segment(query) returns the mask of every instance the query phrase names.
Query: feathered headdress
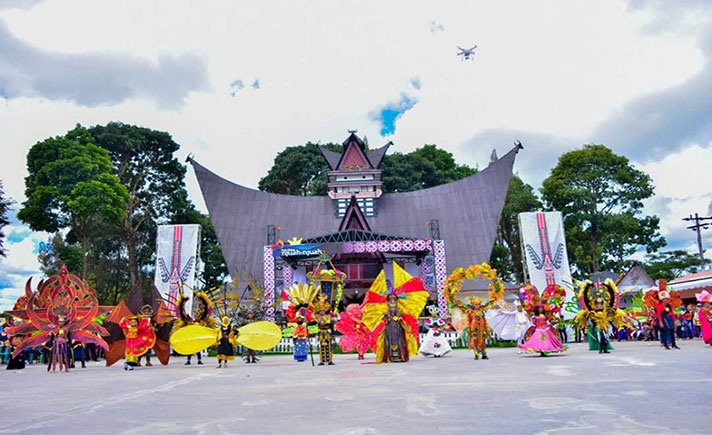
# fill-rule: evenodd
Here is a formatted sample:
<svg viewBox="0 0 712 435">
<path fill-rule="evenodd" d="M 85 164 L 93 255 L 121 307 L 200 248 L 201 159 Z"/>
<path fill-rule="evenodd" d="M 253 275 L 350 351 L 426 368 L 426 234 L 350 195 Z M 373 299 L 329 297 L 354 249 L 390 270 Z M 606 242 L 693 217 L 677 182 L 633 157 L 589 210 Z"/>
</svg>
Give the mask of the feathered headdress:
<svg viewBox="0 0 712 435">
<path fill-rule="evenodd" d="M 674 310 L 682 306 L 682 300 L 678 292 L 673 290 L 667 290 L 667 281 L 661 278 L 658 282 L 658 287 L 649 289 L 644 296 L 644 303 L 646 308 L 651 311 L 655 311 L 656 306 L 662 303 L 662 299 L 669 299 L 669 303 Z"/>
<path fill-rule="evenodd" d="M 519 299 L 525 311 L 531 315 L 535 313 L 538 307 L 542 307 L 544 315 L 549 316 L 554 316 L 560 313 L 565 301 L 565 290 L 560 286 L 555 284 L 547 286 L 540 295 L 538 290 L 531 284 L 527 282 L 519 291 Z"/>
<path fill-rule="evenodd" d="M 575 320 L 581 329 L 587 329 L 591 322 L 596 327 L 603 330 L 608 330 L 611 324 L 616 328 L 624 326 L 630 326 L 629 322 L 630 318 L 626 312 L 619 309 L 620 297 L 616 284 L 611 279 L 607 279 L 604 283 L 592 283 L 589 279 L 579 284 L 579 292 L 578 297 L 582 310 L 576 315 Z"/>
<path fill-rule="evenodd" d="M 313 284 L 308 284 L 296 283 L 283 293 L 283 296 L 293 305 L 297 307 L 305 307 L 311 305 L 317 295 L 321 291 L 321 287 Z"/>
</svg>

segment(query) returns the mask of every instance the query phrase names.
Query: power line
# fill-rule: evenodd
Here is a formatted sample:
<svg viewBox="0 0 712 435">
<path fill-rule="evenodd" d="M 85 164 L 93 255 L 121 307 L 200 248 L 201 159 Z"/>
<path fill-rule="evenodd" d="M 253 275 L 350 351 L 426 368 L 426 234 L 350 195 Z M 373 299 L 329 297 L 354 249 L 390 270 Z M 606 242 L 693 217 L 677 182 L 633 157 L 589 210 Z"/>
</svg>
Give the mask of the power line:
<svg viewBox="0 0 712 435">
<path fill-rule="evenodd" d="M 689 222 L 694 221 L 695 223 L 687 228 L 692 230 L 697 233 L 697 241 L 701 267 L 704 271 L 706 262 L 705 263 L 704 253 L 705 251 L 703 247 L 702 240 L 701 231 L 704 229 L 709 229 L 712 224 L 712 216 L 708 217 L 700 217 L 698 213 L 695 213 L 694 218 L 691 214 L 689 217 L 681 219 L 684 221 L 688 221 Z"/>
</svg>

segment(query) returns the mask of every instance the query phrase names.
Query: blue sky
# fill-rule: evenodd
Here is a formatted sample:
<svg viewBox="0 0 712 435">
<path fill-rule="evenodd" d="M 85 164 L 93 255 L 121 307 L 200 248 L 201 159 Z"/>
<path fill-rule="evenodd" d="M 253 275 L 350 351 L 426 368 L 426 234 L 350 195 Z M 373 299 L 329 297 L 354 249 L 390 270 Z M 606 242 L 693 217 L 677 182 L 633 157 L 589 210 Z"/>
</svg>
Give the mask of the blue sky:
<svg viewBox="0 0 712 435">
<path fill-rule="evenodd" d="M 417 99 L 402 93 L 400 100 L 395 103 L 386 105 L 385 107 L 381 108 L 376 117 L 380 121 L 381 125 L 380 135 L 383 137 L 389 136 L 394 134 L 396 130 L 396 121 L 404 115 L 408 111 L 412 109 L 417 103 Z"/>
<path fill-rule="evenodd" d="M 712 186 L 708 180 L 712 161 L 712 1 L 611 0 L 604 2 L 529 1 L 495 2 L 380 2 L 315 0 L 309 4 L 215 1 L 210 8 L 197 8 L 191 1 L 115 2 L 87 0 L 0 0 L 0 88 L 4 99 L 0 107 L 0 131 L 3 135 L 3 182 L 7 193 L 19 203 L 24 199 L 25 156 L 31 145 L 47 137 L 64 134 L 76 124 L 91 125 L 120 121 L 168 131 L 181 146 L 179 160 L 191 153 L 204 165 L 240 184 L 255 187 L 282 148 L 311 141 L 340 142 L 355 128 L 375 146 L 394 141 L 393 151 L 408 152 L 428 142 L 449 150 L 459 163 L 484 166 L 493 148 L 503 155 L 518 138 L 525 146 L 514 168 L 525 181 L 538 188 L 561 153 L 588 143 L 604 143 L 650 174 L 657 188 L 655 197 L 645 202 L 645 213 L 658 215 L 671 248 L 694 249 L 694 236 L 680 219 L 693 212 L 712 213 Z M 37 274 L 36 246 L 48 236 L 29 232 L 15 222 L 6 231 L 10 256 L 0 260 L 0 271 L 20 290 L 28 275 Z M 186 177 L 192 201 L 206 210 L 191 170 Z M 457 47 L 478 45 L 477 55 L 471 63 L 457 58 Z"/>
</svg>

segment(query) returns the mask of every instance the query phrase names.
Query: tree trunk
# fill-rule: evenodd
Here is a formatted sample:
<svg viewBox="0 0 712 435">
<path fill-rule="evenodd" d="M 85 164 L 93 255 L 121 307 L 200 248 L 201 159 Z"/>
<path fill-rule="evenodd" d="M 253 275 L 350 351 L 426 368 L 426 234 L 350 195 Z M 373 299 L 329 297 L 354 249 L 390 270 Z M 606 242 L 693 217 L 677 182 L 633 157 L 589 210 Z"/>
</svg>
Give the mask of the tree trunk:
<svg viewBox="0 0 712 435">
<path fill-rule="evenodd" d="M 130 288 L 134 288 L 138 281 L 137 265 L 136 248 L 136 242 L 133 234 L 129 233 L 126 239 L 128 255 L 128 260 L 130 279 Z"/>
<path fill-rule="evenodd" d="M 594 274 L 600 271 L 600 266 L 599 262 L 598 249 L 599 243 L 597 234 L 592 234 L 591 244 L 592 250 L 592 270 Z"/>
<path fill-rule="evenodd" d="M 81 278 L 85 280 L 87 272 L 88 260 L 87 250 L 88 242 L 87 238 L 84 234 L 84 231 L 82 231 L 81 243 L 82 253 L 82 265 Z"/>
</svg>

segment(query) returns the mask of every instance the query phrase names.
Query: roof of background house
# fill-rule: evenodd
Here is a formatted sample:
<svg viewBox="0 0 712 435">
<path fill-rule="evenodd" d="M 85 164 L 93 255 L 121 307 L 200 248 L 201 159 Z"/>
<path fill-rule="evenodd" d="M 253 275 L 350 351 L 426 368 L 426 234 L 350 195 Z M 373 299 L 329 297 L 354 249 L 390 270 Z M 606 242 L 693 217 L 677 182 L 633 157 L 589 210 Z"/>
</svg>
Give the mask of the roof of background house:
<svg viewBox="0 0 712 435">
<path fill-rule="evenodd" d="M 489 259 L 516 155 L 521 147 L 517 146 L 492 165 L 473 175 L 451 183 L 412 192 L 385 194 L 379 199 L 377 216 L 366 218 L 373 232 L 420 239 L 430 239 L 430 231 L 426 222 L 438 218 L 441 238 L 445 243 L 448 271 L 458 267 L 483 262 Z M 286 240 L 292 237 L 308 238 L 337 232 L 341 221 L 335 214 L 332 200 L 328 196 L 312 197 L 272 194 L 238 185 L 219 176 L 191 159 L 192 164 L 202 192 L 228 268 L 233 277 L 240 271 L 263 280 L 263 267 L 264 247 L 267 243 L 267 224 L 281 227 L 280 238 Z"/>
</svg>

